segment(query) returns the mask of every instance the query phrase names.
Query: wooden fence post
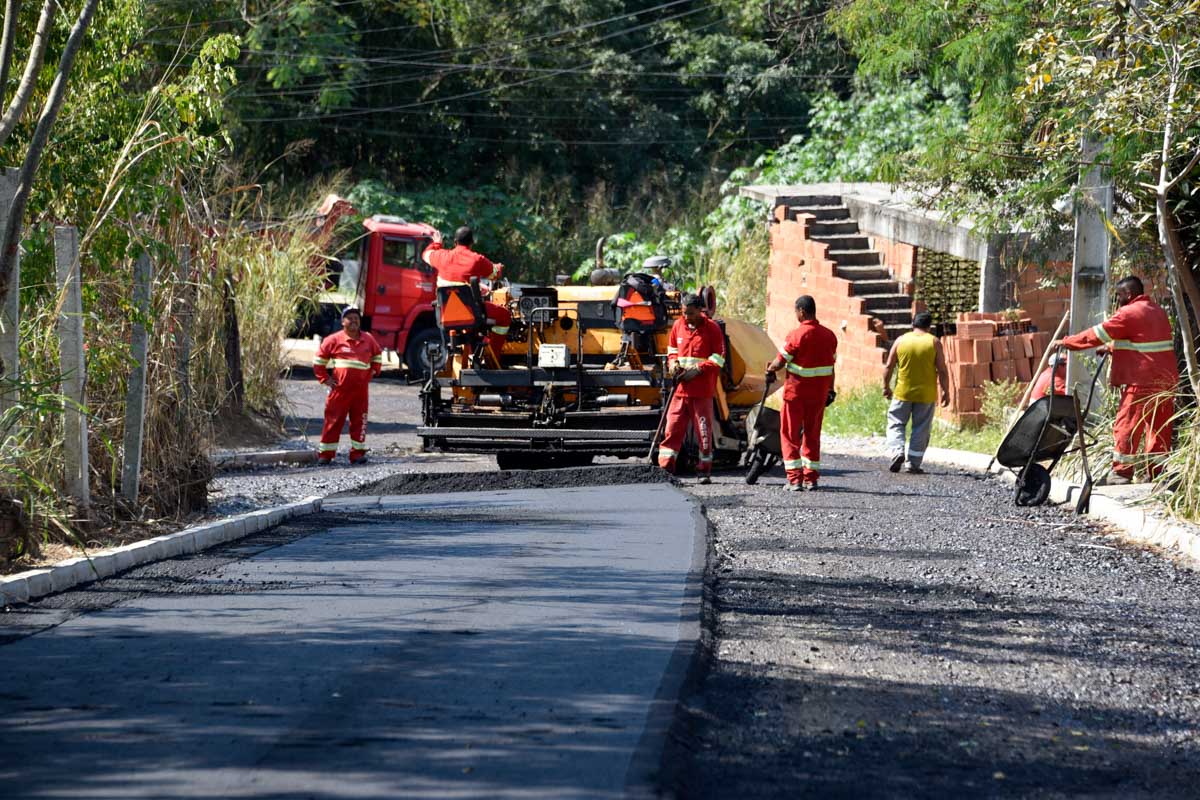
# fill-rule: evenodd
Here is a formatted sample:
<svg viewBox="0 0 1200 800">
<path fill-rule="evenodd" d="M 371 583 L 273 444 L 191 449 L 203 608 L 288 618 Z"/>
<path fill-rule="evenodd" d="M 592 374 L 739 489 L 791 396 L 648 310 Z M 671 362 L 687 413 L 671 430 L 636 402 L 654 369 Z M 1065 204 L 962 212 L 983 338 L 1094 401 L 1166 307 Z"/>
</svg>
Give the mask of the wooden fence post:
<svg viewBox="0 0 1200 800">
<path fill-rule="evenodd" d="M 147 376 L 148 334 L 145 323 L 150 311 L 150 299 L 153 269 L 149 255 L 143 253 L 135 263 L 133 282 L 133 305 L 137 318 L 132 326 L 131 345 L 131 355 L 134 366 L 129 378 L 126 402 L 122 479 L 121 484 L 121 494 L 131 508 L 136 506 L 138 496 L 145 416 L 145 403 Z"/>
<path fill-rule="evenodd" d="M 54 230 L 54 249 L 58 284 L 61 301 L 58 324 L 62 394 L 65 400 L 63 411 L 64 429 L 64 481 L 66 492 L 73 501 L 77 510 L 86 513 L 90 503 L 87 418 L 84 411 L 85 401 L 86 369 L 81 293 L 81 273 L 78 231 L 74 226 L 56 226 Z"/>
<path fill-rule="evenodd" d="M 16 384 L 20 377 L 19 362 L 20 257 L 20 247 L 15 255 L 7 296 L 0 312 L 0 359 L 2 370 L 0 379 L 0 416 L 17 402 Z M 6 218 L 14 198 L 18 181 L 18 169 L 2 169 L 0 173 L 0 219 Z"/>
</svg>

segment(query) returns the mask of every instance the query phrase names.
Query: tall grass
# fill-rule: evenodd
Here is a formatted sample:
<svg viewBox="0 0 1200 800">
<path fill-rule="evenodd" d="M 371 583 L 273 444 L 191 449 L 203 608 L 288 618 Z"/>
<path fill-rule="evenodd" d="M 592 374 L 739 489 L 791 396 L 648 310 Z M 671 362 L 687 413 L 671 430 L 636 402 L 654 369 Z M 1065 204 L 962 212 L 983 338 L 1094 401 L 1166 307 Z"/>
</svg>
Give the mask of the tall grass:
<svg viewBox="0 0 1200 800">
<path fill-rule="evenodd" d="M 298 302 L 319 292 L 322 244 L 309 237 L 316 197 L 305 197 L 273 217 L 262 203 L 229 201 L 222 209 L 209 196 L 205 213 L 179 213 L 156 225 L 143 225 L 134 247 L 116 262 L 104 263 L 101 252 L 82 253 L 86 355 L 86 411 L 89 429 L 91 512 L 84 518 L 63 498 L 63 399 L 57 394 L 60 381 L 55 285 L 30 282 L 22 292 L 21 382 L 12 388 L 16 403 L 0 421 L 0 504 L 0 561 L 35 553 L 40 542 L 120 541 L 137 533 L 126 521 L 183 518 L 205 507 L 212 470 L 208 457 L 215 423 L 229 413 L 229 371 L 225 359 L 225 283 L 232 285 L 238 315 L 246 406 L 263 414 L 276 414 L 279 399 L 278 376 L 283 368 L 280 340 L 292 323 Z M 143 321 L 148 333 L 146 410 L 139 496 L 134 506 L 126 506 L 119 496 L 126 393 L 132 362 L 128 348 L 134 314 L 130 307 L 132 262 L 143 247 L 156 264 L 149 313 Z M 31 264 L 50 262 L 50 236 L 31 235 Z M 191 250 L 190 271 L 181 272 L 179 259 L 186 245 Z M 5 519 L 18 521 L 15 535 L 4 537 Z M 190 342 L 190 361 L 182 362 L 184 341 Z"/>
</svg>

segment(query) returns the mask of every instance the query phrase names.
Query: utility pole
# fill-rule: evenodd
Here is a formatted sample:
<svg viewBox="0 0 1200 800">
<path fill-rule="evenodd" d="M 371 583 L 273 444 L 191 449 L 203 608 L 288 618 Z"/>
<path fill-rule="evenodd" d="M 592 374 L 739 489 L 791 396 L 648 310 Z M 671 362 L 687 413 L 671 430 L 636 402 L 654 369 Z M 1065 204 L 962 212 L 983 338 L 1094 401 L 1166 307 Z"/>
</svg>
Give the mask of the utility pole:
<svg viewBox="0 0 1200 800">
<path fill-rule="evenodd" d="M 1069 333 L 1077 333 L 1101 322 L 1106 318 L 1108 307 L 1108 276 L 1111 260 L 1108 221 L 1111 217 L 1114 193 L 1111 177 L 1097 161 L 1102 149 L 1102 143 L 1089 134 L 1082 142 L 1080 174 L 1074 207 L 1075 225 Z M 1083 392 L 1092 378 L 1089 369 L 1079 354 L 1071 353 L 1068 363 L 1067 383 L 1069 392 L 1078 388 Z"/>
</svg>

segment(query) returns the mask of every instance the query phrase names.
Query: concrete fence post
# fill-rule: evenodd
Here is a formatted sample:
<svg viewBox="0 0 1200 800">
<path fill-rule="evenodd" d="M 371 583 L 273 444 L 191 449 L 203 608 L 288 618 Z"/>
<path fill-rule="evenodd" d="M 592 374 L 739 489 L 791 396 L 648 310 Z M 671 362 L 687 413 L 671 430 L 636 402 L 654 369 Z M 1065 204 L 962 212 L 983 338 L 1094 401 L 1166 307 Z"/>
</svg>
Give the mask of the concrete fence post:
<svg viewBox="0 0 1200 800">
<path fill-rule="evenodd" d="M 135 263 L 133 282 L 133 306 L 137 317 L 133 323 L 131 339 L 131 356 L 134 366 L 131 372 L 126 397 L 126 404 L 121 495 L 131 507 L 136 506 L 138 496 L 144 428 L 147 375 L 148 335 L 146 323 L 150 310 L 150 300 L 153 269 L 149 255 L 143 253 Z"/>
<path fill-rule="evenodd" d="M 191 332 L 194 315 L 194 293 L 191 278 L 191 247 L 185 244 L 180 250 L 177 280 L 177 293 L 178 309 L 176 313 L 177 377 L 179 384 L 179 407 L 182 414 L 190 399 L 190 382 Z"/>
<path fill-rule="evenodd" d="M 54 250 L 60 301 L 58 324 L 60 348 L 61 391 L 65 400 L 63 412 L 64 430 L 64 481 L 66 492 L 80 512 L 86 512 L 90 503 L 87 418 L 84 409 L 85 403 L 86 369 L 81 291 L 81 273 L 78 230 L 72 226 L 56 226 L 54 230 Z"/>
<path fill-rule="evenodd" d="M 16 384 L 20 379 L 19 358 L 20 259 L 20 248 L 18 247 L 14 260 L 6 299 L 0 311 L 0 359 L 3 371 L 0 375 L 0 416 L 17 402 Z M 0 220 L 6 219 L 14 198 L 18 182 L 18 169 L 2 169 L 0 173 Z"/>
<path fill-rule="evenodd" d="M 1108 272 L 1111 261 L 1109 225 L 1114 201 L 1114 188 L 1111 178 L 1103 167 L 1096 163 L 1102 152 L 1103 143 L 1090 133 L 1081 144 L 1081 163 L 1075 203 L 1075 227 L 1069 333 L 1076 333 L 1103 321 L 1108 313 Z M 1077 390 L 1084 397 L 1090 383 L 1091 374 L 1081 354 L 1071 353 L 1067 368 L 1067 392 Z M 1104 391 L 1104 381 L 1098 381 L 1097 390 Z"/>
</svg>

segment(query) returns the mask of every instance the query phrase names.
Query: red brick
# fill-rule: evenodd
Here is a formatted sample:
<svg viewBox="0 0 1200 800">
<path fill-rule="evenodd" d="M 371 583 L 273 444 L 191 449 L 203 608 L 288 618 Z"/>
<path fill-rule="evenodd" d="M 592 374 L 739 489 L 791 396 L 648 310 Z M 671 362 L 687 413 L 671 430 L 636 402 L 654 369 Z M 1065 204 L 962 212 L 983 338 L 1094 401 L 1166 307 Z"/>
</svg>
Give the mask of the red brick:
<svg viewBox="0 0 1200 800">
<path fill-rule="evenodd" d="M 1028 384 L 1032 377 L 1032 369 L 1029 358 L 1022 358 L 1015 359 L 1016 379 L 1023 384 Z"/>
</svg>

